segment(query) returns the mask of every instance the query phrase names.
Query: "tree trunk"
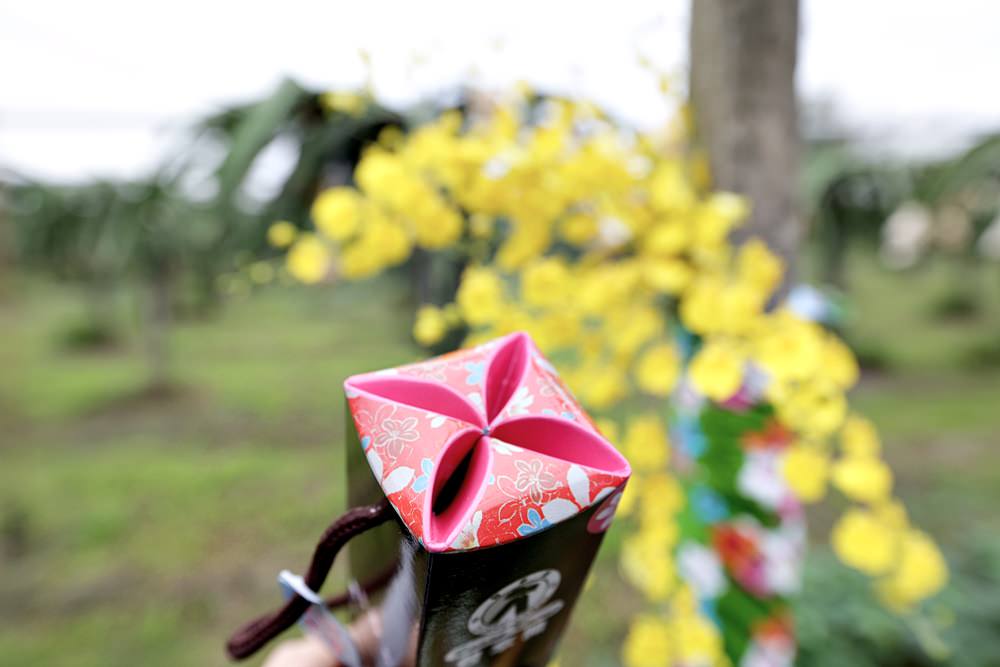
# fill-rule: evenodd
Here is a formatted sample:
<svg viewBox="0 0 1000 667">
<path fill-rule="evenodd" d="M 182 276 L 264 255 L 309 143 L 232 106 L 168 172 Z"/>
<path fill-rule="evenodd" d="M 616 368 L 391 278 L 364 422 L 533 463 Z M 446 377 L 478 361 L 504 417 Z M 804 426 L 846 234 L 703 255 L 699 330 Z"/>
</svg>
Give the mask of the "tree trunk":
<svg viewBox="0 0 1000 667">
<path fill-rule="evenodd" d="M 7 185 L 0 183 L 0 300 L 7 296 L 9 288 L 9 280 L 5 280 L 11 272 L 14 259 L 13 240 L 13 217 L 10 210 L 11 193 Z"/>
<path fill-rule="evenodd" d="M 753 235 L 761 238 L 788 263 L 789 273 L 784 287 L 794 280 L 796 256 L 803 233 L 797 205 L 799 141 L 794 78 L 797 54 L 799 0 L 693 0 L 691 4 L 690 44 L 690 91 L 697 137 L 707 151 L 715 188 L 748 196 L 752 209 L 748 222 L 733 236 L 737 243 Z"/>
<path fill-rule="evenodd" d="M 146 350 L 150 384 L 150 388 L 155 391 L 164 390 L 170 385 L 169 365 L 169 335 L 171 316 L 171 276 L 168 268 L 160 268 L 153 271 L 149 286 L 150 292 L 145 325 L 146 333 Z"/>
<path fill-rule="evenodd" d="M 432 255 L 424 249 L 418 247 L 413 250 L 411 263 L 413 295 L 414 301 L 417 306 L 434 303 L 433 294 L 432 265 Z"/>
</svg>

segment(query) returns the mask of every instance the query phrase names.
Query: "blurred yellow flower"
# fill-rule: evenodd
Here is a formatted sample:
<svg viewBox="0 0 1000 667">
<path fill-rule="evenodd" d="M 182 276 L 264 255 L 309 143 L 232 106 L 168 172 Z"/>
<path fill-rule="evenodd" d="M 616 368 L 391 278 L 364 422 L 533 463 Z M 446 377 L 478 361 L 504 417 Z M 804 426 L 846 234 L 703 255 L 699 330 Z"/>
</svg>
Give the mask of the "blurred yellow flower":
<svg viewBox="0 0 1000 667">
<path fill-rule="evenodd" d="M 918 530 L 909 530 L 902 539 L 900 545 L 900 556 L 896 567 L 884 578 L 878 582 L 877 589 L 880 595 L 891 607 L 900 611 L 906 611 L 915 604 L 928 598 L 939 592 L 947 582 L 947 565 L 940 551 L 928 535 Z"/>
<path fill-rule="evenodd" d="M 721 191 L 712 193 L 709 197 L 705 205 L 712 213 L 727 221 L 730 226 L 738 226 L 750 213 L 750 204 L 746 198 L 734 193 Z"/>
<path fill-rule="evenodd" d="M 906 510 L 902 503 L 896 499 L 887 498 L 874 504 L 872 508 L 879 520 L 891 529 L 900 530 L 908 528 L 909 524 Z"/>
<path fill-rule="evenodd" d="M 362 200 L 359 194 L 353 188 L 345 187 L 335 187 L 326 189 L 319 194 L 312 205 L 311 213 L 318 231 L 329 238 L 336 241 L 344 241 L 353 235 L 359 228 L 362 205 Z"/>
<path fill-rule="evenodd" d="M 374 275 L 385 267 L 377 254 L 371 251 L 367 244 L 356 242 L 348 245 L 341 250 L 340 257 L 340 272 L 347 278 L 354 280 L 365 278 Z"/>
<path fill-rule="evenodd" d="M 689 242 L 691 234 L 687 224 L 677 217 L 657 224 L 642 238 L 642 250 L 653 255 L 668 256 L 676 255 L 685 249 Z"/>
<path fill-rule="evenodd" d="M 470 217 L 469 226 L 470 232 L 473 237 L 480 239 L 490 239 L 494 233 L 495 221 L 491 216 L 482 214 L 475 214 Z"/>
<path fill-rule="evenodd" d="M 548 248 L 551 239 L 549 229 L 545 224 L 520 224 L 501 246 L 497 254 L 496 263 L 502 269 L 510 271 L 521 267 L 529 261 L 538 257 Z"/>
<path fill-rule="evenodd" d="M 778 381 L 770 389 L 770 395 L 780 419 L 788 426 L 802 435 L 814 439 L 825 439 L 838 429 L 846 416 L 847 406 L 844 394 L 833 385 L 819 381 L 798 382 L 791 388 L 783 387 Z"/>
<path fill-rule="evenodd" d="M 548 307 L 558 305 L 564 305 L 569 294 L 570 284 L 570 274 L 564 262 L 556 258 L 543 258 L 535 261 L 525 267 L 521 274 L 521 297 L 528 306 Z"/>
<path fill-rule="evenodd" d="M 278 248 L 283 248 L 287 247 L 293 243 L 298 233 L 297 228 L 291 222 L 285 221 L 279 221 L 274 223 L 268 228 L 267 237 L 269 244 Z"/>
<path fill-rule="evenodd" d="M 643 614 L 636 617 L 632 623 L 622 649 L 622 660 L 625 667 L 673 667 L 672 646 L 670 639 L 670 629 L 669 622 L 661 617 L 648 614 Z"/>
<path fill-rule="evenodd" d="M 579 282 L 575 286 L 575 298 L 581 310 L 584 314 L 597 317 L 602 316 L 613 303 L 620 287 L 621 281 L 617 267 L 609 266 L 601 266 L 581 274 Z"/>
<path fill-rule="evenodd" d="M 679 309 L 679 314 L 681 321 L 687 329 L 697 334 L 705 334 L 716 330 L 720 321 L 718 306 L 721 298 L 724 285 L 717 276 L 707 275 L 701 275 L 694 280 L 683 296 Z"/>
<path fill-rule="evenodd" d="M 658 534 L 640 532 L 628 536 L 623 542 L 620 563 L 622 573 L 626 580 L 649 599 L 655 601 L 666 599 L 675 587 L 676 575 L 670 549 L 673 545 Z"/>
<path fill-rule="evenodd" d="M 405 136 L 401 128 L 396 125 L 390 125 L 383 128 L 379 134 L 377 140 L 380 146 L 389 149 L 398 149 L 403 143 Z"/>
<path fill-rule="evenodd" d="M 339 112 L 355 116 L 361 114 L 367 106 L 368 97 L 360 93 L 344 91 L 331 91 L 320 94 L 320 101 L 323 107 L 329 111 Z"/>
<path fill-rule="evenodd" d="M 736 335 L 743 335 L 753 330 L 757 324 L 766 303 L 767 295 L 752 284 L 738 282 L 727 285 L 723 288 L 715 305 L 717 313 L 717 328 L 720 332 Z"/>
<path fill-rule="evenodd" d="M 569 308 L 563 303 L 562 307 L 556 306 L 546 312 L 537 319 L 529 329 L 541 349 L 546 352 L 571 348 L 579 342 L 582 326 L 580 315 L 575 309 Z"/>
<path fill-rule="evenodd" d="M 737 270 L 740 278 L 758 289 L 767 296 L 771 294 L 781 280 L 784 269 L 782 261 L 772 253 L 765 243 L 759 239 L 753 238 L 742 245 L 737 255 Z"/>
<path fill-rule="evenodd" d="M 665 472 L 658 472 L 644 478 L 640 490 L 642 502 L 641 510 L 644 530 L 651 524 L 663 527 L 673 526 L 673 518 L 684 506 L 685 498 L 684 491 L 676 477 Z M 673 534 L 674 528 L 660 528 L 669 534 Z"/>
<path fill-rule="evenodd" d="M 870 503 L 885 499 L 889 496 L 892 486 L 892 473 L 888 466 L 881 460 L 873 456 L 848 456 L 841 459 L 834 464 L 832 471 L 832 480 L 834 485 L 848 497 L 854 500 Z"/>
<path fill-rule="evenodd" d="M 384 266 L 392 266 L 400 264 L 408 258 L 412 250 L 412 242 L 403 227 L 386 219 L 380 219 L 371 222 L 367 225 L 363 237 L 371 253 L 379 257 L 379 262 Z"/>
<path fill-rule="evenodd" d="M 653 205 L 659 210 L 669 213 L 684 213 L 690 210 L 696 202 L 696 195 L 689 180 L 686 175 L 680 162 L 676 160 L 664 160 L 657 167 L 652 175 L 649 187 Z"/>
<path fill-rule="evenodd" d="M 698 206 L 695 212 L 694 237 L 694 246 L 703 246 L 707 248 L 723 245 L 728 237 L 729 232 L 743 220 L 749 212 L 749 208 L 744 198 L 731 193 L 720 192 L 711 194 L 708 200 Z"/>
<path fill-rule="evenodd" d="M 377 202 L 397 212 L 403 211 L 415 192 L 420 195 L 421 190 L 415 190 L 413 181 L 398 156 L 380 147 L 370 147 L 363 155 L 355 170 L 355 180 L 362 192 Z"/>
<path fill-rule="evenodd" d="M 855 356 L 847 346 L 838 338 L 831 334 L 826 334 L 822 347 L 819 371 L 841 388 L 846 390 L 852 387 L 858 380 L 860 372 Z"/>
<path fill-rule="evenodd" d="M 785 478 L 793 492 L 802 501 L 811 503 L 822 499 L 826 492 L 829 469 L 829 456 L 823 452 L 815 445 L 797 444 L 790 448 L 784 458 L 782 470 Z"/>
<path fill-rule="evenodd" d="M 638 306 L 630 306 L 614 309 L 607 314 L 606 325 L 608 332 L 607 344 L 614 352 L 617 360 L 628 360 L 646 343 L 659 337 L 664 330 L 665 324 L 661 311 L 652 305 Z"/>
<path fill-rule="evenodd" d="M 696 389 L 706 396 L 717 401 L 723 401 L 733 396 L 739 389 L 742 383 L 744 359 L 738 352 L 734 345 L 723 341 L 709 340 L 698 351 L 690 364 L 689 376 Z"/>
<path fill-rule="evenodd" d="M 599 432 L 609 441 L 617 446 L 619 439 L 619 425 L 617 421 L 606 417 L 599 417 L 595 419 L 595 424 Z"/>
<path fill-rule="evenodd" d="M 286 265 L 290 274 L 299 281 L 308 284 L 315 284 L 322 280 L 329 272 L 332 260 L 331 255 L 326 245 L 322 241 L 312 234 L 302 234 L 290 249 L 286 258 Z"/>
<path fill-rule="evenodd" d="M 722 639 L 718 630 L 713 623 L 698 613 L 692 612 L 678 615 L 674 621 L 673 636 L 677 639 L 677 665 L 716 665 L 723 655 Z"/>
<path fill-rule="evenodd" d="M 453 208 L 443 205 L 435 205 L 421 215 L 411 215 L 416 232 L 416 240 L 419 245 L 425 248 L 434 249 L 449 247 L 461 238 L 464 224 L 462 216 Z"/>
<path fill-rule="evenodd" d="M 636 382 L 640 389 L 650 394 L 658 396 L 668 396 L 676 384 L 680 370 L 680 358 L 674 346 L 666 343 L 655 345 L 644 352 L 640 357 L 635 370 Z"/>
<path fill-rule="evenodd" d="M 844 563 L 869 575 L 878 575 L 886 573 L 893 565 L 898 555 L 899 535 L 888 526 L 880 521 L 871 511 L 853 507 L 843 514 L 834 526 L 831 538 L 832 547 L 837 555 Z"/>
<path fill-rule="evenodd" d="M 643 483 L 642 478 L 634 471 L 627 484 L 617 509 L 617 515 L 624 517 L 631 515 L 638 501 Z"/>
<path fill-rule="evenodd" d="M 856 415 L 850 415 L 844 423 L 840 432 L 841 448 L 847 456 L 875 456 L 881 451 L 881 446 L 877 432 L 873 424 L 863 417 Z"/>
<path fill-rule="evenodd" d="M 655 471 L 665 469 L 669 454 L 669 447 L 667 435 L 662 419 L 658 414 L 648 413 L 630 419 L 622 445 L 623 452 L 631 464 L 634 470 L 641 472 L 646 471 Z"/>
<path fill-rule="evenodd" d="M 654 290 L 666 294 L 679 294 L 688 286 L 694 274 L 694 270 L 686 261 L 675 258 L 666 258 L 650 257 L 642 260 L 642 275 L 646 284 Z"/>
<path fill-rule="evenodd" d="M 594 362 L 585 365 L 576 370 L 568 379 L 576 395 L 586 404 L 597 409 L 606 408 L 618 402 L 626 395 L 627 387 L 625 372 L 616 365 L 608 363 Z"/>
<path fill-rule="evenodd" d="M 474 327 L 489 324 L 497 320 L 501 315 L 504 308 L 504 290 L 502 282 L 498 275 L 489 268 L 481 267 L 470 267 L 464 272 L 461 283 L 456 295 L 456 302 L 465 320 Z"/>
<path fill-rule="evenodd" d="M 561 237 L 569 243 L 576 246 L 581 246 L 590 242 L 597 236 L 598 228 L 598 224 L 596 219 L 589 215 L 578 213 L 569 216 L 562 220 L 559 226 L 559 233 Z"/>
<path fill-rule="evenodd" d="M 778 380 L 797 379 L 813 376 L 821 360 L 823 337 L 822 329 L 814 323 L 804 320 L 788 311 L 780 311 L 767 317 L 767 325 L 756 338 L 753 351 L 753 359 Z"/>
<path fill-rule="evenodd" d="M 448 331 L 448 322 L 442 310 L 434 305 L 427 304 L 420 307 L 417 312 L 413 330 L 414 339 L 420 344 L 426 346 L 432 345 L 440 341 Z"/>
</svg>

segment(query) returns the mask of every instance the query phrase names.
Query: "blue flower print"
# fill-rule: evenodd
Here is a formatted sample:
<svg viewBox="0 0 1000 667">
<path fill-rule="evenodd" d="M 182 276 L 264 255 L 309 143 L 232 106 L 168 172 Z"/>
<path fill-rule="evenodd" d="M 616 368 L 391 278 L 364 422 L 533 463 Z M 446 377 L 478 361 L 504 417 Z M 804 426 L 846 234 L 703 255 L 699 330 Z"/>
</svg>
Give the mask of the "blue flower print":
<svg viewBox="0 0 1000 667">
<path fill-rule="evenodd" d="M 707 447 L 707 443 L 697 418 L 692 416 L 680 414 L 676 417 L 672 433 L 673 439 L 678 443 L 682 452 L 691 459 L 697 459 L 704 453 Z"/>
<path fill-rule="evenodd" d="M 554 410 L 547 408 L 542 410 L 542 414 L 548 416 L 557 416 L 571 421 L 575 421 L 575 416 L 572 412 L 564 411 L 558 414 Z"/>
<path fill-rule="evenodd" d="M 366 435 L 362 438 L 360 442 L 362 449 L 366 451 L 371 443 L 371 436 Z"/>
<path fill-rule="evenodd" d="M 706 523 L 716 523 L 726 518 L 729 514 L 729 509 L 723 497 L 714 491 L 704 486 L 695 486 L 691 492 L 691 502 L 693 510 L 700 520 Z"/>
<path fill-rule="evenodd" d="M 428 486 L 431 472 L 433 471 L 433 461 L 428 458 L 422 458 L 420 465 L 422 474 L 414 479 L 411 487 L 414 492 L 418 493 L 424 491 Z"/>
<path fill-rule="evenodd" d="M 520 535 L 525 536 L 544 529 L 550 527 L 551 523 L 547 520 L 543 519 L 536 509 L 530 508 L 527 513 L 529 523 L 520 525 L 517 530 Z"/>
<path fill-rule="evenodd" d="M 469 373 L 466 379 L 466 384 L 471 385 L 477 385 L 482 384 L 485 373 L 485 361 L 481 361 L 479 362 L 467 362 L 464 366 Z"/>
<path fill-rule="evenodd" d="M 681 358 L 686 359 L 690 359 L 696 351 L 697 343 L 695 335 L 682 328 L 678 327 L 676 330 L 676 340 L 679 350 Z"/>
<path fill-rule="evenodd" d="M 701 598 L 699 605 L 701 613 L 711 621 L 717 624 L 720 622 L 718 613 L 717 612 L 715 600 L 711 598 Z"/>
</svg>

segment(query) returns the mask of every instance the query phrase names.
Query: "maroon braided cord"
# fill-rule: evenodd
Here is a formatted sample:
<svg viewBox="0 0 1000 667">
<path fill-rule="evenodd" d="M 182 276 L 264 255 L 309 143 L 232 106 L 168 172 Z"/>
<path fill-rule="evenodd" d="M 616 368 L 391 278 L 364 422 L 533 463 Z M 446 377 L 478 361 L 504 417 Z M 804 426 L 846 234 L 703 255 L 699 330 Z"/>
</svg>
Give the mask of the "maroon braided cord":
<svg viewBox="0 0 1000 667">
<path fill-rule="evenodd" d="M 339 551 L 351 538 L 392 518 L 394 514 L 388 501 L 384 499 L 377 504 L 350 509 L 330 525 L 324 533 L 316 547 L 304 580 L 307 587 L 315 591 L 321 588 Z M 298 595 L 293 595 L 279 611 L 260 617 L 244 625 L 231 636 L 226 646 L 227 652 L 232 659 L 241 660 L 251 656 L 276 636 L 293 625 L 309 607 L 311 603 Z M 339 596 L 331 602 L 339 602 L 343 596 Z"/>
</svg>

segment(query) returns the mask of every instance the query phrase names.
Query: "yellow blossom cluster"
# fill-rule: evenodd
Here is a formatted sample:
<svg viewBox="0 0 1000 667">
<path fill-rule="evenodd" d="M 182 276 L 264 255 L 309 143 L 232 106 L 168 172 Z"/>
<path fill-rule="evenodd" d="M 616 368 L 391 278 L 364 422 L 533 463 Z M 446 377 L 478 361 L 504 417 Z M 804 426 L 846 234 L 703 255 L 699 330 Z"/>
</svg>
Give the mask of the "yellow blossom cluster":
<svg viewBox="0 0 1000 667">
<path fill-rule="evenodd" d="M 466 266 L 452 304 L 420 307 L 412 333 L 425 346 L 441 341 L 453 328 L 467 327 L 470 343 L 524 329 L 543 350 L 557 360 L 563 377 L 583 403 L 599 412 L 638 394 L 665 398 L 682 379 L 709 399 L 723 403 L 742 389 L 752 373 L 764 378 L 762 395 L 799 440 L 785 458 L 784 471 L 791 487 L 804 502 L 818 501 L 831 485 L 856 504 L 837 523 L 832 544 L 844 562 L 878 578 L 878 589 L 888 604 L 905 609 L 939 590 L 947 574 L 934 542 L 910 526 L 891 495 L 893 481 L 870 423 L 849 413 L 845 394 L 859 378 L 858 365 L 848 348 L 830 332 L 786 308 L 775 294 L 785 270 L 781 261 L 758 239 L 734 248 L 728 237 L 748 214 L 748 203 L 736 195 L 706 190 L 703 159 L 677 148 L 677 136 L 639 135 L 616 126 L 591 105 L 555 99 L 539 102 L 519 97 L 490 109 L 446 113 L 406 136 L 388 135 L 365 151 L 355 173 L 356 186 L 323 190 L 311 208 L 317 234 L 300 234 L 276 225 L 269 234 L 276 245 L 289 245 L 288 271 L 304 282 L 369 276 L 407 260 L 415 249 L 450 249 Z M 716 664 L 718 638 L 709 638 L 711 625 L 689 610 L 671 558 L 678 533 L 673 518 L 683 500 L 679 484 L 668 474 L 669 446 L 660 416 L 643 414 L 630 421 L 620 442 L 636 471 L 619 511 L 637 515 L 637 529 L 623 544 L 622 572 L 661 612 L 637 620 L 624 651 L 630 666 L 675 664 L 666 658 L 700 651 L 711 658 L 683 664 Z M 678 348 L 670 315 L 699 341 L 687 363 Z"/>
<path fill-rule="evenodd" d="M 673 518 L 684 504 L 683 492 L 677 480 L 666 472 L 670 454 L 668 437 L 661 418 L 655 414 L 650 413 L 636 416 L 629 424 L 621 443 L 622 450 L 632 464 L 634 477 L 628 486 L 618 509 L 622 516 L 637 515 L 637 531 L 627 537 L 622 550 L 621 568 L 625 578 L 652 601 L 661 601 L 670 596 L 676 585 L 676 576 L 672 556 L 678 537 L 678 528 Z"/>
<path fill-rule="evenodd" d="M 683 586 L 672 599 L 667 609 L 662 613 L 638 615 L 632 624 L 622 650 L 623 662 L 631 667 L 672 667 L 676 665 L 696 665 L 706 667 L 723 667 L 731 664 L 724 653 L 721 639 L 713 624 L 698 611 L 696 598 L 690 588 Z"/>
<path fill-rule="evenodd" d="M 927 535 L 909 524 L 905 510 L 899 502 L 892 499 L 892 472 L 879 457 L 881 446 L 872 422 L 851 414 L 840 429 L 840 451 L 836 460 L 818 447 L 798 445 L 785 458 L 784 471 L 790 485 L 804 501 L 811 502 L 822 498 L 829 483 L 859 505 L 848 510 L 835 524 L 832 536 L 832 546 L 842 561 L 876 579 L 876 589 L 887 605 L 894 609 L 905 611 L 942 588 L 947 578 L 947 567 L 937 547 Z"/>
</svg>

